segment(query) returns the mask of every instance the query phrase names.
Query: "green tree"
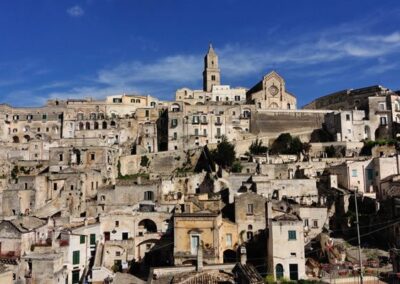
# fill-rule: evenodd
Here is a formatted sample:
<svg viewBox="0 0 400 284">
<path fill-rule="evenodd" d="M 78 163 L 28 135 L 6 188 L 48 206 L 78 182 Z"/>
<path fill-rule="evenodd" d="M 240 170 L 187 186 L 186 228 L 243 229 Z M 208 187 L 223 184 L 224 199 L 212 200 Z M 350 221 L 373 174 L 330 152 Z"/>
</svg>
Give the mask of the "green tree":
<svg viewBox="0 0 400 284">
<path fill-rule="evenodd" d="M 217 145 L 217 149 L 214 149 L 211 153 L 213 160 L 219 165 L 223 168 L 230 168 L 235 160 L 236 153 L 234 148 L 236 147 L 233 144 L 229 142 L 225 136 L 223 136 L 221 142 Z"/>
<path fill-rule="evenodd" d="M 240 162 L 241 161 L 237 161 L 233 162 L 231 170 L 233 170 L 231 171 L 235 173 L 239 173 L 241 172 L 243 167 L 242 166 Z"/>
<path fill-rule="evenodd" d="M 267 146 L 263 146 L 263 141 L 257 138 L 256 140 L 252 142 L 249 148 L 249 150 L 250 154 L 254 155 L 258 155 L 266 153 L 268 151 L 268 147 Z"/>
<path fill-rule="evenodd" d="M 302 143 L 300 139 L 297 137 L 293 137 L 288 133 L 282 133 L 273 143 L 271 147 L 271 152 L 274 154 L 294 154 L 299 155 L 297 154 L 303 153 L 310 150 L 310 146 L 308 142 L 306 146 L 306 143 Z"/>
</svg>

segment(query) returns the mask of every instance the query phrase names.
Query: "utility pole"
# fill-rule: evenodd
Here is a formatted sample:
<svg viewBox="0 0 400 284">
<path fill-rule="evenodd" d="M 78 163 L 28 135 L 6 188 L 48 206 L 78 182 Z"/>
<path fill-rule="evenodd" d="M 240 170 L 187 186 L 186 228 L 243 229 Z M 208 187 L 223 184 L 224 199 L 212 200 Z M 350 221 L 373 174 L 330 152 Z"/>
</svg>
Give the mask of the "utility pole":
<svg viewBox="0 0 400 284">
<path fill-rule="evenodd" d="M 354 196 L 355 196 L 354 200 L 355 200 L 356 220 L 357 229 L 358 245 L 359 262 L 360 270 L 359 274 L 360 278 L 360 283 L 363 284 L 362 259 L 361 253 L 360 234 L 359 224 L 358 207 L 357 202 L 358 188 L 356 188 L 354 192 Z"/>
</svg>

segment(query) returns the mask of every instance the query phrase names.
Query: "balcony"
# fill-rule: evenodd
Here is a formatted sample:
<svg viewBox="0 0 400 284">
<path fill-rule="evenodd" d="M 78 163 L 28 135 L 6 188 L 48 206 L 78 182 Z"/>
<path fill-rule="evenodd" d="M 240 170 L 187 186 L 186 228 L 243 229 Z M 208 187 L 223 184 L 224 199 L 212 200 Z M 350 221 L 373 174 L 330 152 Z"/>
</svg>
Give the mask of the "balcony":
<svg viewBox="0 0 400 284">
<path fill-rule="evenodd" d="M 198 120 L 192 120 L 192 124 L 195 124 L 196 125 L 200 123 Z"/>
<path fill-rule="evenodd" d="M 216 121 L 215 124 L 217 126 L 221 126 L 223 123 L 220 121 Z"/>
<path fill-rule="evenodd" d="M 207 125 L 208 123 L 208 121 L 207 120 L 203 121 L 205 120 L 201 121 L 202 126 L 203 125 Z"/>
<path fill-rule="evenodd" d="M 252 117 L 249 115 L 241 115 L 240 114 L 239 119 L 246 120 L 250 119 Z"/>
<path fill-rule="evenodd" d="M 222 134 L 218 134 L 214 136 L 216 139 L 221 139 L 223 135 Z"/>
</svg>

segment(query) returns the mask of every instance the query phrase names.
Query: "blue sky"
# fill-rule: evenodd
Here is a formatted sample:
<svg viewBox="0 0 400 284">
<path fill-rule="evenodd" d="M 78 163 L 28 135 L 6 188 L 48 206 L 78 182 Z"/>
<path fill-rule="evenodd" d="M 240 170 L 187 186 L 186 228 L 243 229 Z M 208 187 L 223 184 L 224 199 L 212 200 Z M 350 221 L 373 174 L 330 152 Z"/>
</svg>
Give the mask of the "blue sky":
<svg viewBox="0 0 400 284">
<path fill-rule="evenodd" d="M 42 105 L 47 98 L 101 97 L 121 93 L 132 93 L 149 94 L 164 99 L 172 99 L 176 89 L 182 87 L 201 88 L 203 57 L 210 41 L 219 55 L 222 74 L 222 83 L 237 86 L 251 87 L 273 68 L 286 79 L 287 89 L 296 95 L 300 106 L 317 97 L 339 90 L 379 84 L 395 90 L 400 89 L 400 1 L 396 0 L 345 0 L 274 0 L 107 0 L 1 0 L 0 5 L 0 102 L 19 106 Z"/>
</svg>

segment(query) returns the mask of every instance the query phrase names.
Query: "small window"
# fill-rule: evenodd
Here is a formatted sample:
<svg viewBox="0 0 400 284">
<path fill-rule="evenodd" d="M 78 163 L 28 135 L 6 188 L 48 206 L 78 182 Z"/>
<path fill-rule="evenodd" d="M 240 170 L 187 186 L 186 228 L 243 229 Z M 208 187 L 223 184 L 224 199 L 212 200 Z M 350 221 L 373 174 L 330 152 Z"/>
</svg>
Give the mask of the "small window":
<svg viewBox="0 0 400 284">
<path fill-rule="evenodd" d="M 43 114 L 42 117 L 43 120 L 47 120 L 47 114 Z"/>
<path fill-rule="evenodd" d="M 73 251 L 73 265 L 79 265 L 80 261 L 80 251 Z"/>
<path fill-rule="evenodd" d="M 90 234 L 90 245 L 95 245 L 96 243 L 96 235 L 94 234 Z"/>
<path fill-rule="evenodd" d="M 313 220 L 313 228 L 318 228 L 318 220 Z"/>
<path fill-rule="evenodd" d="M 216 76 L 214 75 L 212 75 L 211 78 L 212 81 L 215 81 L 216 80 Z"/>
<path fill-rule="evenodd" d="M 95 159 L 95 153 L 91 153 L 90 156 L 90 158 L 93 162 Z"/>
<path fill-rule="evenodd" d="M 121 252 L 120 251 L 116 251 L 116 256 L 121 256 Z"/>
<path fill-rule="evenodd" d="M 119 227 L 119 221 L 115 221 L 115 226 L 118 227 Z"/>
<path fill-rule="evenodd" d="M 296 231 L 294 230 L 289 230 L 288 233 L 288 239 L 291 240 L 296 240 Z"/>
<path fill-rule="evenodd" d="M 58 189 L 58 184 L 56 183 L 53 184 L 53 189 L 56 190 Z"/>
<path fill-rule="evenodd" d="M 247 207 L 247 215 L 253 215 L 254 214 L 253 209 L 254 211 L 254 205 L 252 204 L 248 204 Z"/>
<path fill-rule="evenodd" d="M 350 114 L 346 114 L 346 121 L 350 121 Z"/>
<path fill-rule="evenodd" d="M 59 161 L 63 161 L 63 154 L 59 154 Z"/>
<path fill-rule="evenodd" d="M 128 240 L 129 235 L 128 232 L 123 232 L 122 235 L 122 240 Z"/>
<path fill-rule="evenodd" d="M 358 176 L 357 169 L 353 169 L 352 172 L 352 177 L 357 177 Z"/>
<path fill-rule="evenodd" d="M 80 237 L 80 244 L 84 244 L 85 242 L 85 237 L 86 236 L 82 235 Z"/>
<path fill-rule="evenodd" d="M 145 116 L 148 117 L 149 117 L 149 110 L 146 110 L 145 112 Z"/>
<path fill-rule="evenodd" d="M 227 247 L 231 247 L 232 245 L 232 234 L 226 234 L 226 245 Z"/>
</svg>

